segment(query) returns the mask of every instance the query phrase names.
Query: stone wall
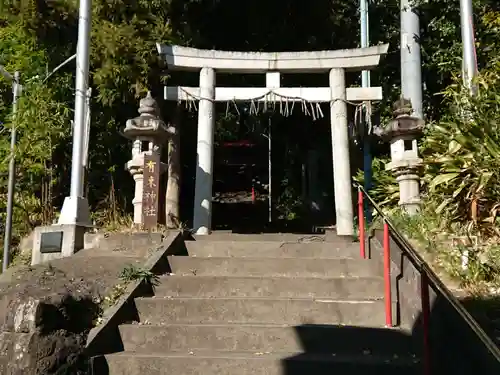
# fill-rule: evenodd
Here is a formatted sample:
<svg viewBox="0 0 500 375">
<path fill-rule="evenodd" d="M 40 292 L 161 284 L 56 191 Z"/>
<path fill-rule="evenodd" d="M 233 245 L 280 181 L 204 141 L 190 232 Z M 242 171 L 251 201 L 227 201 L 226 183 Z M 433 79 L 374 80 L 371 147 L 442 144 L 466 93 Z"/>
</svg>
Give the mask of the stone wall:
<svg viewBox="0 0 500 375">
<path fill-rule="evenodd" d="M 19 295 L 15 297 L 5 295 L 0 303 L 2 311 L 6 312 L 1 323 L 0 342 L 0 373 L 4 375 L 15 375 L 28 374 L 39 375 L 65 374 L 80 375 L 87 374 L 87 359 L 85 355 L 85 347 L 87 335 L 99 313 L 99 306 L 92 296 L 82 291 L 82 295 L 61 294 L 42 299 L 38 299 Z"/>
</svg>

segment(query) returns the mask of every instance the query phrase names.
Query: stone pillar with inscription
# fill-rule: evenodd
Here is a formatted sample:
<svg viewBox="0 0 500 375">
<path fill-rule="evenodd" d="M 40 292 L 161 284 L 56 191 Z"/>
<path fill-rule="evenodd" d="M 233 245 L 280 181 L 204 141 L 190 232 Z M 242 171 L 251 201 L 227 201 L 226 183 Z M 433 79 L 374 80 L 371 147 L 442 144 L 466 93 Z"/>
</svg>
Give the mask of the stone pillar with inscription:
<svg viewBox="0 0 500 375">
<path fill-rule="evenodd" d="M 167 170 L 167 165 L 161 162 L 161 154 L 163 147 L 166 143 L 172 131 L 160 117 L 159 109 L 156 100 L 152 97 L 149 91 L 147 96 L 140 101 L 139 111 L 139 116 L 126 122 L 126 126 L 123 132 L 124 136 L 133 141 L 132 152 L 132 158 L 125 166 L 135 180 L 135 194 L 132 202 L 134 206 L 134 224 L 142 226 L 145 229 L 150 229 L 154 227 L 158 224 L 158 214 L 162 208 L 159 207 L 160 185 L 160 176 Z"/>
<path fill-rule="evenodd" d="M 157 226 L 159 216 L 160 174 L 161 162 L 159 153 L 155 152 L 151 154 L 144 154 L 143 177 L 142 206 L 141 210 L 142 220 L 142 224 L 145 229 L 150 229 Z"/>
</svg>

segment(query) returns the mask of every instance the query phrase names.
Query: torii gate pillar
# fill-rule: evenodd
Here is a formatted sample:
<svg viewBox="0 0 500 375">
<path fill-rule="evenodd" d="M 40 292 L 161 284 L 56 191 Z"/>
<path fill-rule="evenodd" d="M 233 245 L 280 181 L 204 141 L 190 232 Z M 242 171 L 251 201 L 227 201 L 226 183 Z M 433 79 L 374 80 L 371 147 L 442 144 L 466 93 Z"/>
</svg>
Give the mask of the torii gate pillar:
<svg viewBox="0 0 500 375">
<path fill-rule="evenodd" d="M 332 101 L 330 106 L 333 168 L 336 221 L 336 230 L 338 235 L 350 236 L 354 235 L 353 218 L 354 220 L 353 211 L 349 146 L 346 96 L 345 73 L 343 68 L 335 68 L 330 71 L 329 77 Z"/>
<path fill-rule="evenodd" d="M 199 109 L 197 139 L 197 161 L 195 187 L 193 227 L 195 233 L 203 235 L 210 234 L 211 228 L 213 173 L 214 132 L 215 120 L 215 89 L 216 77 L 214 68 L 203 67 L 200 72 L 200 94 Z"/>
</svg>

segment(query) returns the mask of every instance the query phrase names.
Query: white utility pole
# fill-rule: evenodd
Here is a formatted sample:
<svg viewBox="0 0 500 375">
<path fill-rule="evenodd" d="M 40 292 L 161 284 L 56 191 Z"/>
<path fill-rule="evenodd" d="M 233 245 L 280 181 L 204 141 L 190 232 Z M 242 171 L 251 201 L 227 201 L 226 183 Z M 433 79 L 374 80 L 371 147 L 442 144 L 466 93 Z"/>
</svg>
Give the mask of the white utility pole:
<svg viewBox="0 0 500 375">
<path fill-rule="evenodd" d="M 270 117 L 269 119 L 268 142 L 268 211 L 269 209 L 268 216 L 268 220 L 270 224 L 272 221 L 272 140 L 271 136 L 272 132 L 272 121 Z"/>
<path fill-rule="evenodd" d="M 371 119 L 368 118 L 370 111 L 368 111 L 369 102 L 366 102 L 363 108 L 363 114 L 362 118 L 364 131 L 363 136 L 363 159 L 364 181 L 364 187 L 367 192 L 372 188 L 372 165 L 371 142 L 371 130 L 369 127 L 371 123 Z M 360 42 L 361 48 L 365 48 L 369 47 L 369 19 L 368 0 L 360 0 L 360 4 L 359 8 L 360 12 Z M 366 71 L 362 71 L 362 87 L 370 87 L 371 83 L 370 71 L 364 70 Z M 368 220 L 371 220 L 370 208 L 366 206 L 365 211 L 365 215 Z"/>
<path fill-rule="evenodd" d="M 368 4 L 368 0 L 360 0 L 360 24 L 361 48 L 365 48 L 369 47 L 369 17 Z M 370 71 L 364 70 L 366 71 L 362 71 L 362 87 L 370 87 L 371 83 L 370 82 Z"/>
<path fill-rule="evenodd" d="M 70 196 L 65 198 L 58 224 L 69 224 L 87 226 L 91 226 L 88 202 L 84 195 L 83 188 L 84 168 L 83 164 L 85 148 L 86 128 L 86 108 L 88 84 L 89 72 L 89 66 L 91 19 L 91 0 L 80 0 L 79 11 L 78 38 L 78 43 L 76 61 L 76 83 L 72 158 L 71 185 Z"/>
<path fill-rule="evenodd" d="M 403 98 L 410 100 L 414 111 L 414 115 L 423 119 L 422 79 L 421 72 L 420 28 L 419 23 L 419 18 L 415 10 L 411 5 L 414 0 L 401 0 L 400 7 L 401 26 L 400 30 L 401 36 L 400 48 L 401 58 L 401 85 Z"/>
<path fill-rule="evenodd" d="M 477 87 L 474 83 L 474 79 L 478 72 L 474 30 L 473 13 L 472 0 L 460 0 L 461 31 L 462 42 L 463 46 L 463 78 L 464 84 L 470 91 L 471 95 L 475 95 L 477 92 Z"/>
</svg>

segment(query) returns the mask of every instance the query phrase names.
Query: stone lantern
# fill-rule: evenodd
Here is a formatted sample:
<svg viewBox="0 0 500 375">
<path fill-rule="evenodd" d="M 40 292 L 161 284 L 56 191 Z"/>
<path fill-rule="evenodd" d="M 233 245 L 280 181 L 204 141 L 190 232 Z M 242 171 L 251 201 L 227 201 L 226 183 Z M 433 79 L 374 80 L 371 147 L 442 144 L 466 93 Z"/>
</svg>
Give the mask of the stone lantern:
<svg viewBox="0 0 500 375">
<path fill-rule="evenodd" d="M 384 140 L 390 142 L 391 158 L 391 162 L 386 165 L 386 170 L 392 171 L 399 185 L 400 195 L 399 205 L 403 207 L 406 212 L 411 215 L 416 214 L 420 206 L 420 184 L 418 172 L 423 163 L 418 154 L 417 139 L 422 135 L 425 123 L 422 119 L 411 115 L 412 114 L 411 101 L 404 99 L 400 99 L 394 105 L 393 118 L 385 127 L 377 128 L 374 132 Z"/>
<path fill-rule="evenodd" d="M 139 116 L 126 122 L 126 126 L 122 134 L 127 138 L 133 140 L 132 151 L 132 159 L 126 164 L 126 168 L 135 180 L 135 191 L 134 198 L 132 202 L 134 206 L 134 224 L 142 225 L 144 222 L 143 218 L 144 212 L 143 205 L 145 164 L 157 163 L 158 167 L 157 176 L 150 186 L 155 188 L 155 201 L 157 206 L 159 189 L 159 175 L 165 172 L 167 168 L 166 164 L 160 162 L 162 146 L 166 144 L 170 133 L 170 129 L 160 117 L 159 109 L 156 100 L 152 97 L 149 91 L 145 98 L 141 99 L 138 111 Z M 158 208 L 156 207 L 155 216 L 157 221 L 158 215 Z"/>
</svg>

